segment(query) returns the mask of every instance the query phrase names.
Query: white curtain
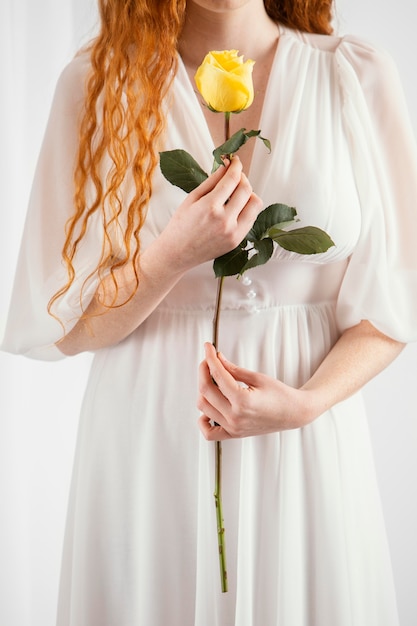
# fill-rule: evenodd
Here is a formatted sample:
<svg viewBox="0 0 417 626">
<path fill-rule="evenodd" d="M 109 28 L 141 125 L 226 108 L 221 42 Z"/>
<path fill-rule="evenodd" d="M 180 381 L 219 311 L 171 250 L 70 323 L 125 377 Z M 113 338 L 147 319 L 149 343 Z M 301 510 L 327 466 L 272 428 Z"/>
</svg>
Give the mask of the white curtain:
<svg viewBox="0 0 417 626">
<path fill-rule="evenodd" d="M 41 363 L 0 353 L 0 624 L 6 626 L 54 626 L 62 539 L 79 407 L 90 360 L 89 354 L 56 363 Z M 57 76 L 74 53 L 93 33 L 96 21 L 95 0 L 0 0 L 0 339 L 3 330 L 31 181 Z M 377 467 L 392 553 L 402 626 L 415 626 L 417 619 L 415 584 L 417 577 L 417 511 L 415 486 L 417 473 L 416 447 L 417 439 L 417 346 L 410 346 L 400 358 L 371 384 L 366 392 Z M 392 1 L 370 0 L 365 4 L 359 0 L 338 0 L 340 30 L 364 35 L 388 48 L 399 65 L 417 132 L 417 93 L 413 66 L 416 55 L 412 0 L 402 0 L 400 16 L 392 15 Z"/>
<path fill-rule="evenodd" d="M 54 626 L 61 548 L 70 476 L 80 401 L 90 359 L 87 355 L 55 364 L 35 362 L 0 353 L 0 624 L 7 626 Z M 3 330 L 32 177 L 56 81 L 60 72 L 76 51 L 91 36 L 96 20 L 95 0 L 0 0 L 0 316 L 0 338 Z"/>
</svg>

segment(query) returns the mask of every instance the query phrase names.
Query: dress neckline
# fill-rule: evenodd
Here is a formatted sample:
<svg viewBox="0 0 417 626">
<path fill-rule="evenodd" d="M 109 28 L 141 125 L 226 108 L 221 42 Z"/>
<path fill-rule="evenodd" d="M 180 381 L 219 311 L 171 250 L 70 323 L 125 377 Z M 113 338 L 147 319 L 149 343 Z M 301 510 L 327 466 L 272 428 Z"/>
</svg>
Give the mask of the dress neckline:
<svg viewBox="0 0 417 626">
<path fill-rule="evenodd" d="M 178 52 L 178 64 L 177 77 L 179 72 L 183 75 L 183 82 L 193 104 L 193 108 L 197 110 L 197 118 L 210 141 L 209 150 L 214 150 L 216 146 L 212 136 L 211 132 L 200 103 L 198 99 L 199 95 L 193 85 L 184 62 L 180 54 Z M 258 129 L 262 130 L 262 123 L 266 116 L 267 110 L 271 105 L 270 99 L 270 94 L 272 89 L 273 77 L 280 60 L 282 43 L 281 44 L 282 36 L 286 34 L 286 30 L 279 24 L 277 24 L 278 36 L 265 91 L 263 105 L 260 113 Z M 257 141 L 254 146 L 251 157 L 247 173 L 250 180 L 256 158 L 256 154 L 259 149 L 261 142 Z M 262 146 L 263 150 L 266 147 Z"/>
</svg>

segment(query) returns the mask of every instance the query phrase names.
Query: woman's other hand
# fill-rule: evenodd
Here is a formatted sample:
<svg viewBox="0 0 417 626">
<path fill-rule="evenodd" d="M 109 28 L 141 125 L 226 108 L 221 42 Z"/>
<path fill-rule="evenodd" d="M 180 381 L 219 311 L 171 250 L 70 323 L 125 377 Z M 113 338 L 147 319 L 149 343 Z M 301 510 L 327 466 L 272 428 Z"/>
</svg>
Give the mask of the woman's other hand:
<svg viewBox="0 0 417 626">
<path fill-rule="evenodd" d="M 200 366 L 200 391 L 198 407 L 204 415 L 200 419 L 200 428 L 207 439 L 215 440 L 264 434 L 305 426 L 336 404 L 354 394 L 395 359 L 404 348 L 404 344 L 384 335 L 367 320 L 363 320 L 357 325 L 345 330 L 309 380 L 299 389 L 293 388 L 271 377 L 241 368 L 229 362 L 215 351 L 211 344 L 206 344 L 206 358 Z M 216 422 L 220 426 L 213 426 L 211 422 Z"/>
<path fill-rule="evenodd" d="M 200 377 L 198 407 L 203 414 L 199 420 L 199 427 L 207 440 L 220 440 L 266 434 L 279 431 L 297 428 L 308 424 L 312 417 L 309 392 L 293 388 L 269 376 L 242 368 L 226 360 L 222 354 L 217 354 L 213 345 L 208 343 L 205 345 L 206 357 L 200 366 Z"/>
</svg>

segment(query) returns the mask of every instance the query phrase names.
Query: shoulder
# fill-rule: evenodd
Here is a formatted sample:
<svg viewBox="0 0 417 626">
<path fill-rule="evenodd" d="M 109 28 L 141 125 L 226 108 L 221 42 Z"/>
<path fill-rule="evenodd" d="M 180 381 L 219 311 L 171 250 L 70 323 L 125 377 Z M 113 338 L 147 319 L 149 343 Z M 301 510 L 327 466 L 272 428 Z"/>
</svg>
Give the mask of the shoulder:
<svg viewBox="0 0 417 626">
<path fill-rule="evenodd" d="M 90 55 L 86 52 L 81 52 L 74 57 L 62 70 L 58 78 L 55 91 L 55 99 L 61 101 L 69 106 L 79 103 L 84 100 L 86 84 L 91 68 Z"/>
<path fill-rule="evenodd" d="M 380 116 L 382 123 L 386 123 L 385 118 L 394 112 L 405 114 L 406 105 L 403 93 L 403 86 L 397 66 L 389 52 L 384 48 L 366 40 L 352 35 L 345 35 L 341 40 L 337 50 L 336 58 L 338 67 L 342 77 L 342 82 L 350 92 L 355 89 L 354 84 L 349 76 L 353 76 L 367 103 L 374 117 Z"/>
<path fill-rule="evenodd" d="M 381 90 L 387 92 L 399 89 L 401 84 L 397 67 L 390 53 L 384 48 L 364 38 L 350 34 L 340 35 L 320 35 L 287 30 L 290 36 L 297 38 L 301 44 L 308 47 L 312 50 L 320 51 L 325 54 L 330 54 L 334 59 L 335 65 L 346 77 L 346 70 L 355 76 L 364 91 L 368 93 L 371 98 L 373 94 L 381 93 Z"/>
<path fill-rule="evenodd" d="M 346 35 L 341 38 L 337 51 L 353 69 L 362 85 L 366 88 L 376 84 L 387 82 L 398 79 L 398 73 L 396 65 L 391 55 L 386 49 L 371 42 L 365 39 L 351 35 Z"/>
<path fill-rule="evenodd" d="M 342 38 L 335 35 L 325 35 L 305 32 L 288 28 L 284 28 L 284 33 L 290 37 L 295 39 L 307 47 L 317 51 L 330 52 L 335 52 L 340 44 Z"/>
<path fill-rule="evenodd" d="M 396 66 L 390 54 L 386 49 L 371 42 L 364 38 L 349 34 L 341 35 L 323 35 L 319 34 L 302 32 L 285 28 L 284 33 L 290 37 L 295 38 L 303 45 L 313 50 L 329 53 L 337 58 L 341 56 L 350 64 L 359 77 L 365 78 L 368 75 L 374 75 L 383 74 L 387 72 L 396 71 Z"/>
</svg>

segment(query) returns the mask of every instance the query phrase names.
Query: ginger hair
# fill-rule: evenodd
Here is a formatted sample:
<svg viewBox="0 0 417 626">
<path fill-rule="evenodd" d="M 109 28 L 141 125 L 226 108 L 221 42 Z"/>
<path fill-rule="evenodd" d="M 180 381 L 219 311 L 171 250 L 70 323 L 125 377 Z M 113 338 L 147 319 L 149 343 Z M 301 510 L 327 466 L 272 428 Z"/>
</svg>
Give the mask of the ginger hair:
<svg viewBox="0 0 417 626">
<path fill-rule="evenodd" d="M 151 179 L 158 162 L 158 140 L 162 137 L 165 126 L 164 99 L 168 92 L 177 67 L 177 48 L 186 9 L 186 0 L 98 0 L 100 19 L 99 33 L 87 47 L 91 62 L 91 69 L 86 85 L 84 108 L 79 130 L 79 145 L 74 177 L 74 213 L 67 222 L 62 257 L 67 270 L 68 282 L 49 300 L 48 309 L 51 314 L 54 303 L 69 290 L 75 278 L 74 260 L 92 216 L 98 213 L 103 227 L 102 251 L 99 261 L 84 283 L 94 276 L 101 278 L 110 271 L 116 291 L 107 307 L 116 306 L 118 287 L 116 268 L 131 264 L 137 281 L 127 301 L 135 294 L 139 283 L 137 268 L 140 251 L 140 231 L 143 225 L 152 191 Z M 332 0 L 264 0 L 266 11 L 273 20 L 302 31 L 331 34 Z M 115 227 L 122 228 L 123 238 L 123 249 L 114 250 L 111 234 Z M 134 182 L 134 196 L 127 201 L 123 197 L 122 186 L 130 177 Z M 104 159 L 107 167 L 105 179 L 102 174 Z"/>
<path fill-rule="evenodd" d="M 291 28 L 306 32 L 329 35 L 334 31 L 331 25 L 332 17 L 333 0 L 264 0 L 264 4 L 267 12 L 271 18 Z"/>
</svg>

